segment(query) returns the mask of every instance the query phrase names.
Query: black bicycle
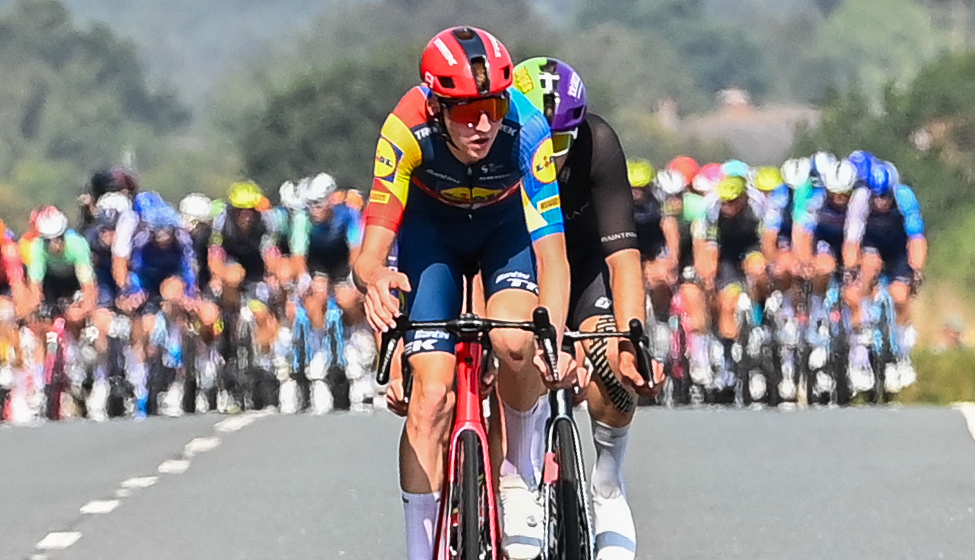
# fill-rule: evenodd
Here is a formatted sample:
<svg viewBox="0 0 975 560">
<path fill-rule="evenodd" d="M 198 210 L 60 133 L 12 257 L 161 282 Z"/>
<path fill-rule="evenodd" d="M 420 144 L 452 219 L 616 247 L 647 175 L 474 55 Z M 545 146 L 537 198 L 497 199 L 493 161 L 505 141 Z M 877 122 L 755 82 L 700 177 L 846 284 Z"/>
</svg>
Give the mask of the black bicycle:
<svg viewBox="0 0 975 560">
<path fill-rule="evenodd" d="M 542 494 L 545 532 L 543 558 L 547 560 L 589 560 L 595 557 L 595 533 L 593 508 L 586 475 L 578 427 L 573 418 L 573 391 L 567 388 L 549 392 L 550 417 L 546 425 L 545 463 L 540 488 Z M 628 331 L 566 332 L 563 338 L 567 343 L 606 338 L 624 338 L 630 341 L 636 352 L 638 371 L 648 384 L 654 385 L 650 365 L 649 343 L 640 320 L 631 319 Z M 551 370 L 555 372 L 555 332 L 544 309 L 538 308 L 533 317 L 545 355 L 549 357 Z"/>
</svg>

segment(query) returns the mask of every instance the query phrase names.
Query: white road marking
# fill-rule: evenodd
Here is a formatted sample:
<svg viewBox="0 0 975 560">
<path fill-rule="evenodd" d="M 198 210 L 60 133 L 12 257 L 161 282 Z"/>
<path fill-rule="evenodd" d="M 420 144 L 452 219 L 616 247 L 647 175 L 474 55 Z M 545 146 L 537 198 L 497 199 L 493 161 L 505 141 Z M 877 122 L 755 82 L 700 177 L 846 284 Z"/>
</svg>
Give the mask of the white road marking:
<svg viewBox="0 0 975 560">
<path fill-rule="evenodd" d="M 37 549 L 44 550 L 60 550 L 68 548 L 80 539 L 82 532 L 53 532 L 48 534 L 40 541 L 35 545 Z"/>
<path fill-rule="evenodd" d="M 197 437 L 185 445 L 183 453 L 184 458 L 188 459 L 202 453 L 210 451 L 220 445 L 220 440 L 216 437 Z"/>
<path fill-rule="evenodd" d="M 121 488 L 127 489 L 146 488 L 155 484 L 158 480 L 159 476 L 149 476 L 145 477 L 136 477 L 127 479 L 121 483 Z"/>
<path fill-rule="evenodd" d="M 968 429 L 974 440 L 975 438 L 975 403 L 964 402 L 954 404 L 953 407 L 961 412 L 965 418 L 967 423 Z"/>
<path fill-rule="evenodd" d="M 157 470 L 163 474 L 181 474 L 187 470 L 190 464 L 189 460 L 167 460 L 160 464 Z"/>
<path fill-rule="evenodd" d="M 131 496 L 132 494 L 132 490 L 124 488 L 120 488 L 118 489 L 117 489 L 115 494 L 117 498 L 126 498 Z"/>
<path fill-rule="evenodd" d="M 214 426 L 214 431 L 221 433 L 231 433 L 239 430 L 253 422 L 256 418 L 254 415 L 246 414 L 228 418 L 218 423 Z"/>
<path fill-rule="evenodd" d="M 115 509 L 120 505 L 120 501 L 117 499 L 112 500 L 93 500 L 84 505 L 80 510 L 80 514 L 105 514 L 109 513 Z"/>
</svg>

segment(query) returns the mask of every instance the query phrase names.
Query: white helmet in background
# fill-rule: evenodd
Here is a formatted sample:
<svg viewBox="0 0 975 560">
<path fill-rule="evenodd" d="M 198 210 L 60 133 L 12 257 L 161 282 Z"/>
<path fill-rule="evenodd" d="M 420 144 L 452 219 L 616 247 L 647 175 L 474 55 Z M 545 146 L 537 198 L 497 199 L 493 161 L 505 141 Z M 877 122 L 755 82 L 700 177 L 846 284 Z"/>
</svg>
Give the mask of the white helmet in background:
<svg viewBox="0 0 975 560">
<path fill-rule="evenodd" d="M 68 218 L 59 210 L 53 206 L 47 206 L 40 210 L 37 216 L 36 223 L 37 230 L 41 237 L 45 239 L 55 239 L 65 234 L 68 226 Z"/>
<path fill-rule="evenodd" d="M 825 173 L 827 169 L 831 168 L 837 161 L 836 156 L 830 152 L 824 151 L 819 151 L 812 156 L 811 163 L 811 171 L 821 176 Z"/>
<path fill-rule="evenodd" d="M 304 200 L 308 203 L 325 200 L 333 193 L 337 190 L 337 184 L 335 180 L 330 174 L 324 173 L 320 173 L 310 180 L 304 193 Z"/>
<path fill-rule="evenodd" d="M 809 179 L 812 163 L 810 158 L 805 157 L 788 159 L 781 165 L 781 172 L 786 184 L 793 188 L 800 186 Z"/>
<path fill-rule="evenodd" d="M 101 196 L 96 203 L 96 212 L 113 212 L 119 214 L 129 211 L 132 207 L 131 200 L 125 195 L 120 192 L 110 192 Z"/>
<path fill-rule="evenodd" d="M 298 185 L 291 181 L 286 181 L 279 187 L 279 196 L 281 205 L 291 211 L 295 211 L 299 210 L 304 206 L 304 202 L 303 198 L 299 192 Z"/>
<path fill-rule="evenodd" d="M 178 206 L 179 212 L 186 223 L 191 226 L 201 222 L 207 222 L 212 214 L 212 200 L 208 197 L 199 193 L 194 193 L 186 196 L 181 200 Z"/>
<path fill-rule="evenodd" d="M 834 194 L 846 194 L 851 192 L 858 178 L 858 174 L 855 165 L 848 160 L 844 159 L 832 164 L 821 172 L 821 178 L 827 191 Z"/>
<path fill-rule="evenodd" d="M 656 176 L 656 183 L 662 192 L 669 196 L 673 196 L 681 193 L 687 184 L 687 180 L 681 172 L 676 170 L 666 169 L 658 172 Z"/>
</svg>

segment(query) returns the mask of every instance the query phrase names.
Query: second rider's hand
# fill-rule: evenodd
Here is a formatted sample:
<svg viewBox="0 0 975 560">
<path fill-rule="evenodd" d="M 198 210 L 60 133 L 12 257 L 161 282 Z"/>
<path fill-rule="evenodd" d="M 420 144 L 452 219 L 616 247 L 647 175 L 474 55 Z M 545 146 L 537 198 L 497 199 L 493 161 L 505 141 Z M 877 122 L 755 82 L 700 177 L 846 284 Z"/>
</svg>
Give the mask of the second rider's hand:
<svg viewBox="0 0 975 560">
<path fill-rule="evenodd" d="M 412 290 L 406 274 L 386 268 L 376 276 L 374 280 L 368 284 L 364 302 L 367 319 L 374 330 L 384 332 L 396 326 L 396 319 L 400 314 L 400 303 L 398 298 L 392 295 L 391 291 L 397 289 L 408 292 Z"/>
<path fill-rule="evenodd" d="M 557 367 L 558 367 L 558 379 L 554 380 L 550 377 L 552 374 L 549 370 L 545 356 L 541 349 L 538 349 L 534 361 L 536 366 L 542 374 L 542 378 L 545 385 L 550 389 L 556 389 L 569 388 L 576 384 L 580 381 L 579 368 L 574 356 L 563 351 L 559 352 Z M 589 379 L 585 379 L 587 385 Z M 588 377 L 587 373 L 584 377 Z"/>
<path fill-rule="evenodd" d="M 656 384 L 652 387 L 641 375 L 638 368 L 638 362 L 634 350 L 631 345 L 626 345 L 622 344 L 619 352 L 620 372 L 623 383 L 631 388 L 641 395 L 649 397 L 653 397 L 659 390 L 662 385 L 663 377 L 663 367 L 661 363 L 656 360 L 651 360 L 651 377 Z"/>
</svg>

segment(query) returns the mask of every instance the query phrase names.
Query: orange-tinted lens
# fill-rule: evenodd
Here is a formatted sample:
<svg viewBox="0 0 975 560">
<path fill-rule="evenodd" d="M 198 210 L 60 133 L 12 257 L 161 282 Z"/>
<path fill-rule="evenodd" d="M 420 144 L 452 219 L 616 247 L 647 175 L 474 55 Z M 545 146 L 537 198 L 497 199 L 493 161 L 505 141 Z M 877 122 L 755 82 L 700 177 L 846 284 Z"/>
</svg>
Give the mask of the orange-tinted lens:
<svg viewBox="0 0 975 560">
<path fill-rule="evenodd" d="M 461 124 L 473 125 L 479 121 L 482 114 L 485 114 L 491 122 L 495 122 L 501 119 L 508 113 L 509 107 L 509 100 L 505 97 L 491 97 L 456 103 L 446 103 L 445 105 L 452 120 Z"/>
</svg>

